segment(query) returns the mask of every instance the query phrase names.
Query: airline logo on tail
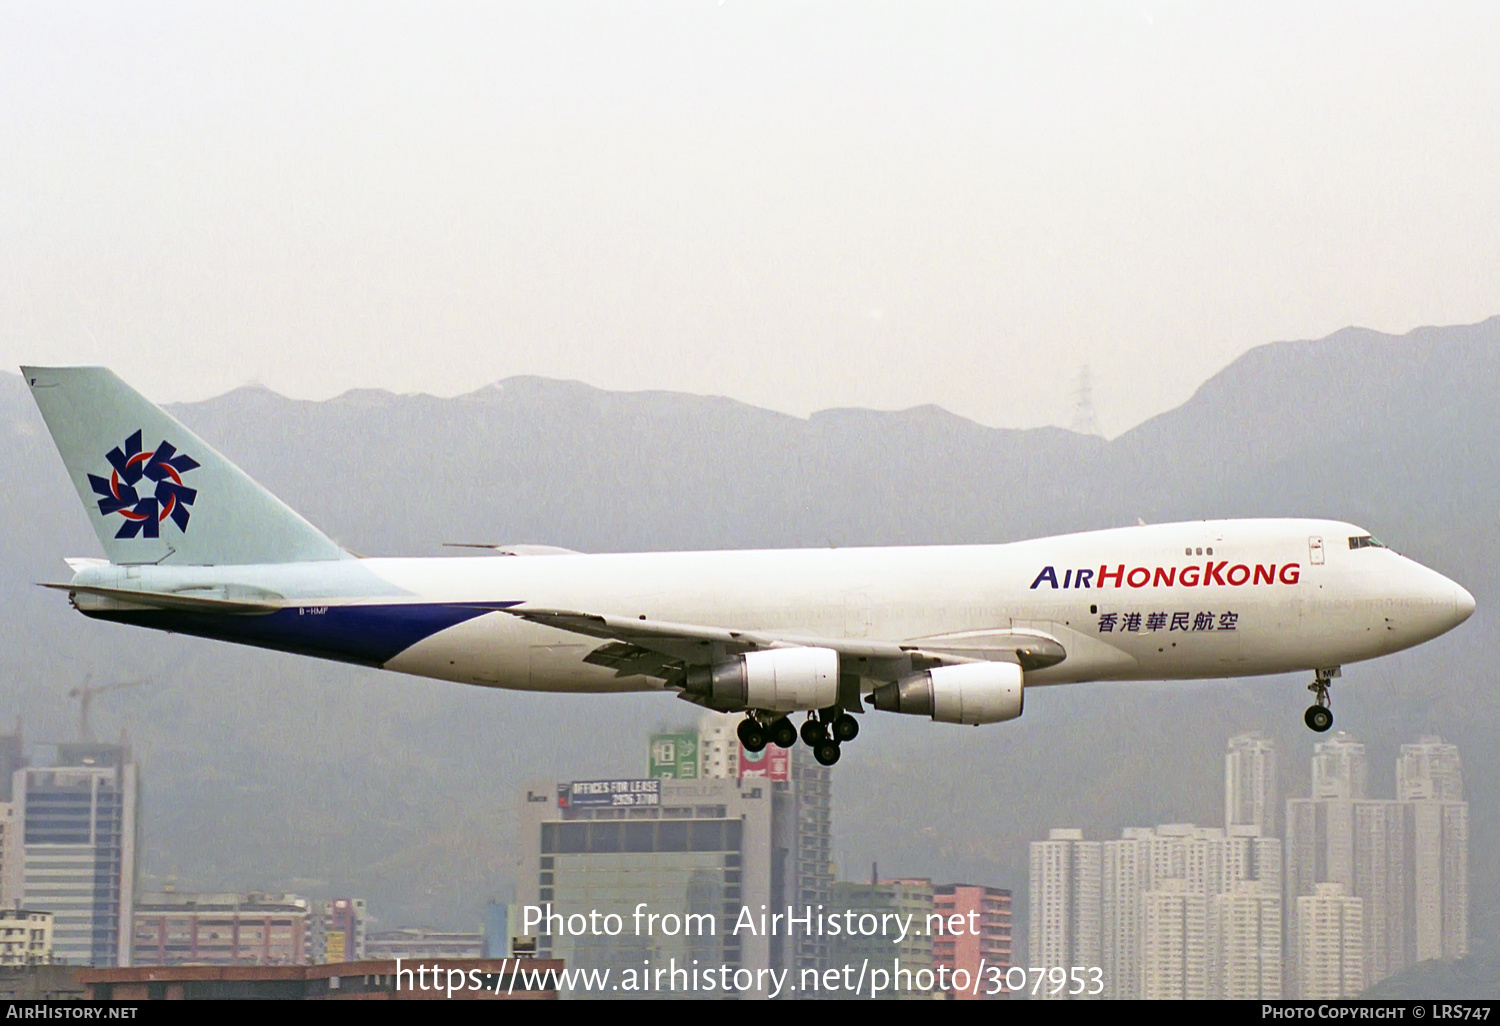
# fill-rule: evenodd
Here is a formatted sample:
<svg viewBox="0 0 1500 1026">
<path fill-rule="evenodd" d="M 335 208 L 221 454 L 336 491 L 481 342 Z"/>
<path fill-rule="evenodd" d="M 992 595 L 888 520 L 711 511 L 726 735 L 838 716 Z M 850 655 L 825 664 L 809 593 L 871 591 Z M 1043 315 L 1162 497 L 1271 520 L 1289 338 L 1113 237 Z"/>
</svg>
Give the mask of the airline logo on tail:
<svg viewBox="0 0 1500 1026">
<path fill-rule="evenodd" d="M 160 524 L 170 518 L 182 532 L 186 532 L 197 490 L 183 484 L 182 475 L 198 468 L 200 464 L 164 440 L 152 451 L 143 451 L 141 430 L 137 430 L 126 439 L 123 447 L 116 447 L 105 455 L 112 469 L 108 478 L 88 473 L 90 485 L 99 496 L 98 505 L 101 515 L 120 514 L 124 521 L 115 536 L 119 539 L 142 537 L 152 539 L 159 538 Z"/>
</svg>

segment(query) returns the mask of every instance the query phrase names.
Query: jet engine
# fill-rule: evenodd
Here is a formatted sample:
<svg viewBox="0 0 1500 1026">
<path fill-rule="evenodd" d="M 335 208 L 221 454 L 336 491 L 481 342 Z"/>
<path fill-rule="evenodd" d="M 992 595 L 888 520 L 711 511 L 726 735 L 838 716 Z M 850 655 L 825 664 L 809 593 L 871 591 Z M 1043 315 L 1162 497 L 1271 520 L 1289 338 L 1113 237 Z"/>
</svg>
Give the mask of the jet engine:
<svg viewBox="0 0 1500 1026">
<path fill-rule="evenodd" d="M 816 647 L 799 647 L 753 651 L 708 667 L 689 668 L 684 684 L 685 693 L 710 708 L 728 711 L 751 709 L 785 712 L 826 708 L 838 703 L 839 657 L 835 650 Z"/>
<path fill-rule="evenodd" d="M 929 716 L 933 721 L 974 725 L 1006 721 L 1021 716 L 1024 702 L 1022 668 L 1013 662 L 978 662 L 938 667 L 877 688 L 871 695 L 872 704 L 879 710 Z"/>
</svg>

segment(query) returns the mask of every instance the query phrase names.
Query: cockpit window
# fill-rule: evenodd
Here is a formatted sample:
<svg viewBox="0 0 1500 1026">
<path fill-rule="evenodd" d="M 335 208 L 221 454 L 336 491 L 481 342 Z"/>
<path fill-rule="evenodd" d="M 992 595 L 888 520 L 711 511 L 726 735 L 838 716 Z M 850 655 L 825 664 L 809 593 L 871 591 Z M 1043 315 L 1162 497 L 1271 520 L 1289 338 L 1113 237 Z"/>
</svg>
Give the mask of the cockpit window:
<svg viewBox="0 0 1500 1026">
<path fill-rule="evenodd" d="M 1370 535 L 1364 536 L 1351 536 L 1348 540 L 1350 550 L 1369 547 L 1380 548 L 1386 547 L 1382 542 Z"/>
</svg>

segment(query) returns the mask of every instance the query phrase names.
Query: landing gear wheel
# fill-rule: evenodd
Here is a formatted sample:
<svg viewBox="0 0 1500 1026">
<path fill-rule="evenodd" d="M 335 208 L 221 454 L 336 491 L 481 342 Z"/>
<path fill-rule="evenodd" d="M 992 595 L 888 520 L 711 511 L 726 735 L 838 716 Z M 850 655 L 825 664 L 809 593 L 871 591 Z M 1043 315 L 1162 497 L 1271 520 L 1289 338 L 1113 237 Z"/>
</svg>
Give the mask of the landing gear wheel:
<svg viewBox="0 0 1500 1026">
<path fill-rule="evenodd" d="M 792 748 L 796 743 L 798 735 L 796 729 L 789 719 L 783 716 L 769 726 L 767 734 L 770 741 L 781 748 Z"/>
<path fill-rule="evenodd" d="M 838 762 L 841 752 L 839 744 L 831 740 L 823 740 L 814 747 L 814 757 L 819 764 L 829 768 Z"/>
<path fill-rule="evenodd" d="M 859 722 L 851 715 L 847 713 L 842 713 L 833 720 L 831 733 L 835 740 L 842 743 L 854 740 L 859 734 Z"/>
<path fill-rule="evenodd" d="M 765 731 L 752 717 L 747 717 L 738 724 L 737 735 L 745 750 L 752 753 L 758 753 L 765 748 L 768 740 Z"/>
<path fill-rule="evenodd" d="M 814 748 L 821 742 L 827 740 L 827 735 L 824 723 L 814 718 L 810 718 L 805 721 L 800 729 L 800 735 L 804 743 L 809 747 Z"/>
<path fill-rule="evenodd" d="M 1337 668 L 1326 670 L 1319 670 L 1313 683 L 1308 685 L 1308 690 L 1314 693 L 1315 704 L 1307 709 L 1304 718 L 1306 725 L 1315 732 L 1323 733 L 1330 729 L 1333 721 L 1329 691 L 1332 677 L 1338 675 Z"/>
</svg>

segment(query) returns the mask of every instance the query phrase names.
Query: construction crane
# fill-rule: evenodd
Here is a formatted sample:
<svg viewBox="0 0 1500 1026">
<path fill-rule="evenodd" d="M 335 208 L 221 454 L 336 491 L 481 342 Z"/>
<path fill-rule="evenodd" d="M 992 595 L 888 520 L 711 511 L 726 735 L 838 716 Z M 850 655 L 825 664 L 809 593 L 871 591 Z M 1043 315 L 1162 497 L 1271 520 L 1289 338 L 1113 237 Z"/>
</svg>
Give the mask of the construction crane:
<svg viewBox="0 0 1500 1026">
<path fill-rule="evenodd" d="M 144 680 L 119 681 L 101 685 L 92 685 L 88 683 L 90 678 L 86 676 L 84 684 L 72 688 L 68 693 L 68 697 L 80 700 L 78 735 L 78 741 L 83 742 L 90 742 L 94 740 L 89 723 L 89 711 L 92 699 L 97 695 L 113 691 L 136 687 L 148 683 Z"/>
</svg>

